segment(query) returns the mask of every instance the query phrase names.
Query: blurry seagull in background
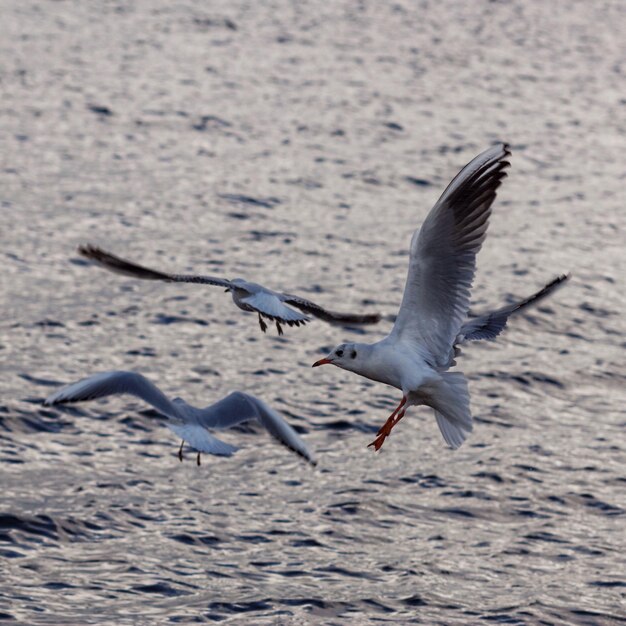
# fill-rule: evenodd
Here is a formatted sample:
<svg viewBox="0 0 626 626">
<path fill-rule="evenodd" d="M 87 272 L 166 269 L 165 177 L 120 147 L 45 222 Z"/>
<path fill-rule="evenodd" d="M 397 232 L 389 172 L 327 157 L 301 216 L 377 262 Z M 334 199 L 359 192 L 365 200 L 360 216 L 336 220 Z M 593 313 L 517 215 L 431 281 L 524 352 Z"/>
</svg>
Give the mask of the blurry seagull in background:
<svg viewBox="0 0 626 626">
<path fill-rule="evenodd" d="M 559 276 L 530 298 L 468 320 L 471 288 L 476 268 L 476 256 L 485 240 L 492 204 L 509 163 L 510 150 L 506 144 L 499 144 L 478 155 L 453 179 L 411 240 L 408 275 L 401 305 L 391 334 L 375 344 L 350 343 L 338 345 L 327 357 L 315 362 L 312 367 L 330 364 L 402 390 L 402 399 L 370 445 L 379 450 L 395 425 L 401 420 L 410 405 L 426 405 L 434 409 L 436 420 L 444 438 L 450 447 L 457 449 L 473 429 L 467 380 L 462 372 L 447 372 L 459 354 L 458 346 L 465 342 L 483 339 L 493 340 L 505 328 L 508 317 L 552 293 L 570 277 L 565 275 Z"/>
<path fill-rule="evenodd" d="M 183 446 L 186 442 L 197 451 L 197 464 L 200 465 L 200 452 L 221 456 L 231 456 L 238 448 L 222 441 L 209 433 L 208 429 L 223 430 L 251 420 L 256 420 L 279 442 L 314 465 L 316 461 L 303 441 L 293 429 L 280 415 L 261 400 L 249 394 L 236 391 L 204 409 L 199 409 L 188 404 L 180 398 L 170 400 L 152 383 L 139 373 L 127 371 L 111 371 L 97 374 L 64 387 L 51 395 L 44 401 L 45 405 L 63 404 L 96 399 L 111 395 L 129 394 L 144 400 L 168 418 L 167 427 L 183 439 L 178 453 L 179 459 L 183 460 Z"/>
<path fill-rule="evenodd" d="M 276 292 L 261 285 L 238 278 L 230 280 L 209 276 L 166 273 L 148 268 L 123 259 L 92 245 L 78 246 L 78 253 L 113 272 L 141 279 L 188 283 L 205 284 L 224 287 L 226 291 L 231 293 L 233 301 L 237 307 L 246 312 L 257 312 L 260 328 L 264 333 L 268 327 L 263 318 L 274 321 L 279 335 L 283 335 L 282 324 L 293 326 L 303 325 L 310 320 L 309 315 L 331 324 L 342 325 L 376 324 L 382 317 L 378 314 L 360 314 L 340 313 L 327 310 L 317 304 L 299 296 Z"/>
</svg>

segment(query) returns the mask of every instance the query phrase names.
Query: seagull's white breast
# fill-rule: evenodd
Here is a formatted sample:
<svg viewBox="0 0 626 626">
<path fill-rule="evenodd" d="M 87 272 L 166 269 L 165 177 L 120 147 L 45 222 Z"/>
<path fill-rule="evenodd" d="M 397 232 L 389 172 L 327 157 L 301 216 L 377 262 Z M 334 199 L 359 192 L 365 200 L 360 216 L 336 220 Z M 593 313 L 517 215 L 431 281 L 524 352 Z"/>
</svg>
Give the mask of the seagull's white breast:
<svg viewBox="0 0 626 626">
<path fill-rule="evenodd" d="M 411 390 L 415 391 L 431 378 L 437 378 L 437 374 L 430 368 L 422 357 L 417 352 L 384 340 L 373 345 L 366 356 L 359 364 L 358 373 L 369 379 L 384 383 L 407 392 Z"/>
</svg>

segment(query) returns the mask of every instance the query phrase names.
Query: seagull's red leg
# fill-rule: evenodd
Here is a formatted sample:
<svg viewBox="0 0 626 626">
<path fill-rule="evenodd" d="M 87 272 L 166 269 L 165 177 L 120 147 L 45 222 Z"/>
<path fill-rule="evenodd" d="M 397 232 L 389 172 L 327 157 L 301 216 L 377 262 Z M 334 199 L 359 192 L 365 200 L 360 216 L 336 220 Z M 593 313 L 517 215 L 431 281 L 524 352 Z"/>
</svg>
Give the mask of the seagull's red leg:
<svg viewBox="0 0 626 626">
<path fill-rule="evenodd" d="M 396 417 L 396 418 L 393 424 L 390 429 L 390 431 L 396 426 L 399 421 L 403 418 L 405 414 L 405 410 L 403 409 Z"/>
<path fill-rule="evenodd" d="M 383 431 L 373 442 L 368 445 L 368 447 L 374 446 L 376 452 L 379 450 L 395 425 L 403 418 L 405 414 L 405 410 L 403 408 L 397 415 L 389 427 L 385 428 L 387 426 L 387 422 L 381 431 Z"/>
<path fill-rule="evenodd" d="M 374 446 L 376 451 L 380 449 L 386 438 L 390 433 L 395 424 L 404 416 L 405 412 L 403 408 L 406 403 L 407 399 L 404 395 L 399 404 L 384 424 L 379 430 L 377 434 L 377 438 L 367 446 L 369 447 Z"/>
<path fill-rule="evenodd" d="M 394 419 L 398 413 L 406 403 L 406 398 L 407 397 L 403 396 L 399 404 L 382 427 L 381 427 L 377 433 L 379 435 L 386 431 L 390 431 L 394 423 Z"/>
</svg>

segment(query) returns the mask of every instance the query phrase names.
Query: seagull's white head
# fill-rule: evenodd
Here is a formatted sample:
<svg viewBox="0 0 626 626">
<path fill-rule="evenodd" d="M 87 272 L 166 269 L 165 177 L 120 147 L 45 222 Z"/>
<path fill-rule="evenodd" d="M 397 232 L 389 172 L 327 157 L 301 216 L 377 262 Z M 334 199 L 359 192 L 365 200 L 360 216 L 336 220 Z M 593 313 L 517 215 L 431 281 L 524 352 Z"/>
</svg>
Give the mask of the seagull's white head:
<svg viewBox="0 0 626 626">
<path fill-rule="evenodd" d="M 368 345 L 353 343 L 348 343 L 339 345 L 330 352 L 328 356 L 315 362 L 311 367 L 315 367 L 326 364 L 332 364 L 346 370 L 358 373 L 367 349 Z"/>
</svg>

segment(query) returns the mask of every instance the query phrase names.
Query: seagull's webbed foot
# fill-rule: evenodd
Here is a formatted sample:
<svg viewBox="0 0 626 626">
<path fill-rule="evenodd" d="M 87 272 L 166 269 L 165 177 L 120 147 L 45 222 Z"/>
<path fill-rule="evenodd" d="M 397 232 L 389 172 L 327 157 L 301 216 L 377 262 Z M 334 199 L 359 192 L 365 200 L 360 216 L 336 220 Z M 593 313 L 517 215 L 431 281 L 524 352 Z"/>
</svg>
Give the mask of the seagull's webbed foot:
<svg viewBox="0 0 626 626">
<path fill-rule="evenodd" d="M 276 326 L 278 333 L 279 336 L 281 336 L 283 335 L 283 331 L 281 326 L 278 320 L 276 320 Z"/>
<path fill-rule="evenodd" d="M 258 318 L 260 327 L 263 333 L 265 333 L 267 329 L 267 325 L 262 318 L 260 314 L 259 313 Z"/>
<path fill-rule="evenodd" d="M 184 461 L 183 460 L 183 448 L 185 441 L 184 443 L 184 439 L 181 443 L 178 453 L 178 457 L 180 462 Z"/>
<path fill-rule="evenodd" d="M 373 446 L 377 452 L 382 446 L 387 437 L 389 436 L 393 427 L 405 416 L 405 409 L 403 408 L 407 400 L 404 395 L 399 404 L 384 424 L 377 433 L 378 435 L 374 441 L 367 446 L 369 447 Z"/>
<path fill-rule="evenodd" d="M 375 451 L 379 451 L 382 446 L 388 435 L 386 434 L 381 434 L 373 441 L 369 444 L 368 443 L 368 447 L 374 447 Z"/>
<path fill-rule="evenodd" d="M 200 466 L 201 464 L 201 454 L 202 453 L 198 452 L 196 462 L 197 460 L 197 466 Z"/>
<path fill-rule="evenodd" d="M 376 451 L 380 450 L 386 439 L 390 435 L 391 431 L 396 424 L 404 417 L 406 411 L 401 410 L 397 415 L 391 425 L 387 427 L 387 422 L 381 429 L 380 433 L 375 440 L 368 445 L 368 447 L 374 446 L 375 450 Z"/>
</svg>

